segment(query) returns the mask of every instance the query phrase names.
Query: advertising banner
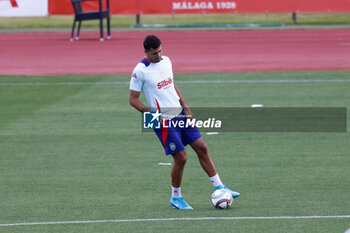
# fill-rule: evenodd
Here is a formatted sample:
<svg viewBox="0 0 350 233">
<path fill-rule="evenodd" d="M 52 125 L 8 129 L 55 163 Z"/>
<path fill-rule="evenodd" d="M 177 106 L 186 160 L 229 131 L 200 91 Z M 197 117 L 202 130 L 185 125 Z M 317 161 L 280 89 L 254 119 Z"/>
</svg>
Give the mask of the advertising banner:
<svg viewBox="0 0 350 233">
<path fill-rule="evenodd" d="M 0 0 L 0 17 L 17 17 L 36 16 L 47 16 L 48 14 L 48 0 Z"/>
<path fill-rule="evenodd" d="M 130 0 L 126 1 L 120 0 L 110 0 L 110 10 L 112 14 L 195 14 L 218 13 L 279 13 L 302 12 L 350 12 L 350 0 L 266 0 L 182 0 L 151 0 L 147 1 L 135 0 Z M 49 0 L 49 10 L 50 14 L 74 14 L 70 0 Z M 98 3 L 97 1 L 85 4 L 85 10 L 95 9 Z"/>
</svg>

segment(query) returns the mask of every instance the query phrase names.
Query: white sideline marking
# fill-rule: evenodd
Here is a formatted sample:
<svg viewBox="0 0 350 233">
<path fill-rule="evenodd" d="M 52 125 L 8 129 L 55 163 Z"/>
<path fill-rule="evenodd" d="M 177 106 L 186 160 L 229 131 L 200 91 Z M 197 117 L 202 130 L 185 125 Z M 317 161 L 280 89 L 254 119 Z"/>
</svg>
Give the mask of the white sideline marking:
<svg viewBox="0 0 350 233">
<path fill-rule="evenodd" d="M 336 216 L 282 216 L 260 217 L 209 217 L 187 218 L 163 218 L 141 219 L 131 219 L 109 220 L 98 220 L 76 221 L 68 221 L 46 222 L 38 222 L 18 223 L 0 224 L 0 227 L 20 226 L 43 225 L 47 225 L 70 224 L 79 224 L 102 223 L 112 223 L 135 222 L 146 222 L 169 221 L 189 221 L 212 220 L 269 220 L 292 219 L 327 219 L 346 218 L 350 218 L 350 215 L 338 215 Z"/>
<path fill-rule="evenodd" d="M 345 232 L 343 233 L 350 233 L 350 228 Z"/>
<path fill-rule="evenodd" d="M 0 86 L 56 86 L 75 85 L 120 85 L 129 84 L 129 82 L 54 82 L 50 83 L 40 82 L 34 82 L 32 83 L 0 83 Z"/>
<path fill-rule="evenodd" d="M 171 166 L 173 164 L 171 163 L 158 163 L 158 165 L 163 166 Z"/>
<path fill-rule="evenodd" d="M 176 81 L 176 83 L 191 84 L 205 84 L 226 83 L 329 83 L 336 82 L 334 83 L 350 82 L 350 78 L 349 80 L 203 80 L 181 81 Z M 131 82 L 125 82 L 112 81 L 108 82 L 59 82 L 47 83 L 43 82 L 23 83 L 0 83 L 0 86 L 55 86 L 78 85 L 127 85 Z"/>
<path fill-rule="evenodd" d="M 350 80 L 193 80 L 191 81 L 176 81 L 176 83 L 302 83 L 327 82 L 350 82 Z"/>
<path fill-rule="evenodd" d="M 216 135 L 220 133 L 218 132 L 208 132 L 205 134 L 210 135 Z"/>
</svg>

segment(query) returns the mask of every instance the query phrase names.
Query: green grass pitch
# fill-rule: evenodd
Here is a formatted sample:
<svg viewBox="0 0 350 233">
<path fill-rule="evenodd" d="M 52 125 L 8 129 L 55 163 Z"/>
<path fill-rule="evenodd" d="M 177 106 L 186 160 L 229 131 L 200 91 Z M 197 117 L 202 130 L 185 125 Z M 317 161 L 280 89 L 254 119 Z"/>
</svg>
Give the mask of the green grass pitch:
<svg viewBox="0 0 350 233">
<path fill-rule="evenodd" d="M 300 216 L 350 215 L 350 141 L 349 133 L 221 133 L 217 135 L 203 135 L 222 180 L 231 188 L 241 192 L 241 197 L 235 201 L 231 209 L 222 211 L 216 210 L 211 206 L 210 196 L 213 191 L 210 181 L 201 169 L 194 152 L 188 147 L 188 161 L 186 165 L 182 187 L 182 193 L 187 201 L 194 207 L 194 211 L 179 211 L 169 207 L 168 202 L 170 195 L 170 166 L 159 166 L 158 163 L 172 163 L 171 157 L 165 157 L 159 141 L 154 134 L 141 132 L 140 114 L 128 104 L 128 75 L 107 76 L 80 76 L 34 77 L 0 76 L 0 224 L 17 223 L 99 220 L 174 218 Z M 300 80 L 292 82 L 286 82 L 198 83 L 177 83 L 184 97 L 192 107 L 248 107 L 252 104 L 262 104 L 267 107 L 350 107 L 350 71 L 324 71 L 320 72 L 303 72 L 176 74 L 175 81 L 200 80 Z M 325 232 L 345 232 L 350 226 L 350 218 L 335 218 L 333 219 L 213 220 L 130 222 L 11 226 L 0 226 L 0 232 L 245 232 Z M 342 80 L 338 82 L 320 81 L 316 80 Z"/>
</svg>

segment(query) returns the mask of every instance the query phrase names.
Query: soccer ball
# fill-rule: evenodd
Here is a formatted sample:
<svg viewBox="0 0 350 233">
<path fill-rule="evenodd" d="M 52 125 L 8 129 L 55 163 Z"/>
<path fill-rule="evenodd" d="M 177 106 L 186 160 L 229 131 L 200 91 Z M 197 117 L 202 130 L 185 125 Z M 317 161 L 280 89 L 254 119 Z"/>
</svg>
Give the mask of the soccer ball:
<svg viewBox="0 0 350 233">
<path fill-rule="evenodd" d="M 229 208 L 232 204 L 233 200 L 233 198 L 231 194 L 228 190 L 224 189 L 219 189 L 215 191 L 214 192 L 211 197 L 211 202 L 214 207 L 218 209 L 225 209 Z"/>
</svg>

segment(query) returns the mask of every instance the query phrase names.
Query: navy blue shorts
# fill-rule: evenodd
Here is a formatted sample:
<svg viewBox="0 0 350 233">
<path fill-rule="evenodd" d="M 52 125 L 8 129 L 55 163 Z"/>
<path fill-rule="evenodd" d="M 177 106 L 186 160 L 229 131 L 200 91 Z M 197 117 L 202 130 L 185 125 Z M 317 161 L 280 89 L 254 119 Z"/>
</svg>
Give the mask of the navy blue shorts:
<svg viewBox="0 0 350 233">
<path fill-rule="evenodd" d="M 173 154 L 185 150 L 185 146 L 197 140 L 202 136 L 198 128 L 195 126 L 192 127 L 191 125 L 183 127 L 179 127 L 179 122 L 184 121 L 186 122 L 186 118 L 183 115 L 182 111 L 179 116 L 174 118 L 170 120 L 165 121 L 165 125 L 162 125 L 161 129 L 154 129 L 155 132 L 162 144 L 164 148 L 166 155 Z M 177 127 L 171 127 L 175 125 Z"/>
</svg>

